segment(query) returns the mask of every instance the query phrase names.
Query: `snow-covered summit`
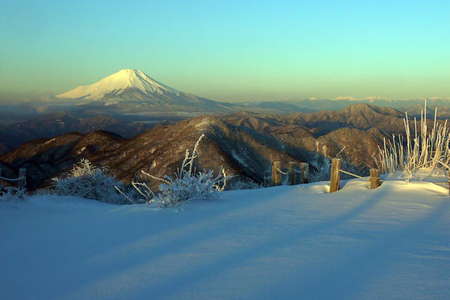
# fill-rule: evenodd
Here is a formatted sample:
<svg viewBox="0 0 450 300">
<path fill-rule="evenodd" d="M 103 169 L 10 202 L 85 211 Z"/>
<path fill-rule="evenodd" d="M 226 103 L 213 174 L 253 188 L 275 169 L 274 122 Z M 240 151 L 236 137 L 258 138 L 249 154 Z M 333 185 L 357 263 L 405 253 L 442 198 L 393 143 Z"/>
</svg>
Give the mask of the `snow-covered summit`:
<svg viewBox="0 0 450 300">
<path fill-rule="evenodd" d="M 153 79 L 142 71 L 133 69 L 123 69 L 97 82 L 90 85 L 81 86 L 56 96 L 59 98 L 74 99 L 99 100 L 105 97 L 119 95 L 123 94 L 125 91 L 130 90 L 138 91 L 148 96 L 174 95 L 177 96 L 180 92 Z"/>
<path fill-rule="evenodd" d="M 70 103 L 75 102 L 79 105 L 85 105 L 91 109 L 101 107 L 103 112 L 107 111 L 118 113 L 141 113 L 168 112 L 172 113 L 211 112 L 228 112 L 230 109 L 227 104 L 211 100 L 177 90 L 155 80 L 140 70 L 130 69 L 123 69 L 90 85 L 84 85 L 55 96 L 66 102 Z"/>
</svg>

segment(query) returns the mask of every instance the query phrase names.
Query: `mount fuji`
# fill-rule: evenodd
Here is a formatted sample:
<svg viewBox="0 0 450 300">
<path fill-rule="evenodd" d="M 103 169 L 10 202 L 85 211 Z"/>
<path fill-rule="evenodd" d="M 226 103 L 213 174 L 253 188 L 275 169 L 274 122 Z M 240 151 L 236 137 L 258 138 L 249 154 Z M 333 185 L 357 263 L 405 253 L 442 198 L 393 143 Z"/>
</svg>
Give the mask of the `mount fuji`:
<svg viewBox="0 0 450 300">
<path fill-rule="evenodd" d="M 165 112 L 226 112 L 231 110 L 231 104 L 219 102 L 182 92 L 161 83 L 155 80 L 140 70 L 127 69 L 123 69 L 92 84 L 78 87 L 58 95 L 56 97 L 63 100 L 74 101 L 81 105 L 97 105 L 107 106 L 111 109 L 115 109 L 128 112 L 158 111 Z"/>
</svg>

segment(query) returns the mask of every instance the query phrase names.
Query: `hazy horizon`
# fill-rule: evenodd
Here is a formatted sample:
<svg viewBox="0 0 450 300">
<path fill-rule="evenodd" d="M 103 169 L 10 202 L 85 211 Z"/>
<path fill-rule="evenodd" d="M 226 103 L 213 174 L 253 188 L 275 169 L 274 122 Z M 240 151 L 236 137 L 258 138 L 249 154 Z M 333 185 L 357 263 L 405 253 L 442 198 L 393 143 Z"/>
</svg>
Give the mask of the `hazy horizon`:
<svg viewBox="0 0 450 300">
<path fill-rule="evenodd" d="M 449 81 L 450 77 L 450 41 L 444 38 L 450 33 L 450 3 L 442 1 L 365 1 L 322 1 L 314 3 L 299 1 L 198 1 L 194 3 L 182 1 L 135 1 L 125 5 L 119 1 L 86 1 L 68 2 L 44 0 L 40 1 L 7 1 L 0 12 L 0 25 L 8 30 L 1 33 L 2 46 L 0 50 L 0 95 L 17 98 L 63 92 L 81 85 L 90 84 L 121 69 L 130 68 L 141 70 L 157 80 L 181 91 L 216 100 L 233 102 L 238 101 L 296 100 L 312 97 L 332 99 L 339 97 L 376 97 L 395 99 L 421 99 L 425 97 L 450 97 Z"/>
</svg>

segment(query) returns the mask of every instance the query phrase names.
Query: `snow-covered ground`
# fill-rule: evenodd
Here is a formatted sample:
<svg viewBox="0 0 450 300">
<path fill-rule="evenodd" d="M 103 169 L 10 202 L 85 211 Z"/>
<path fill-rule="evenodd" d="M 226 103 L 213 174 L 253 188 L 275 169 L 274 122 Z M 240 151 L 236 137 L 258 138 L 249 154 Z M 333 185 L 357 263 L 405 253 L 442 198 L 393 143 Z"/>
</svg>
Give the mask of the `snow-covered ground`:
<svg viewBox="0 0 450 300">
<path fill-rule="evenodd" d="M 0 296 L 4 299 L 450 299 L 450 202 L 447 189 L 431 183 L 421 182 L 387 181 L 378 190 L 368 190 L 366 181 L 352 180 L 338 193 L 326 193 L 326 183 L 278 187 L 255 190 L 224 192 L 219 199 L 208 202 L 191 202 L 179 208 L 157 209 L 142 205 L 118 206 L 80 199 L 36 196 L 24 203 L 0 203 Z"/>
</svg>

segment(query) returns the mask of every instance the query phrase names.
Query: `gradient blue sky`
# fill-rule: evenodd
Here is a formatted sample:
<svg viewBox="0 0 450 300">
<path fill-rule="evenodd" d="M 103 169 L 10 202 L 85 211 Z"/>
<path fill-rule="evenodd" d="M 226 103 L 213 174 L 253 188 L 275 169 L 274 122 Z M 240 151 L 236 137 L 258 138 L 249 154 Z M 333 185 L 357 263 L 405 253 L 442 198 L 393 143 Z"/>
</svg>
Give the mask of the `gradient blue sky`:
<svg viewBox="0 0 450 300">
<path fill-rule="evenodd" d="M 360 0 L 340 1 L 189 1 L 185 0 L 145 1 L 82 1 L 42 0 L 36 1 L 0 0 L 0 93 L 26 93 L 61 92 L 82 84 L 89 84 L 122 68 L 134 68 L 142 70 L 154 78 L 177 89 L 220 100 L 294 99 L 314 96 L 321 97 L 350 96 L 379 96 L 409 98 L 428 96 L 450 96 L 450 1 L 396 1 L 390 0 L 364 1 Z"/>
</svg>

